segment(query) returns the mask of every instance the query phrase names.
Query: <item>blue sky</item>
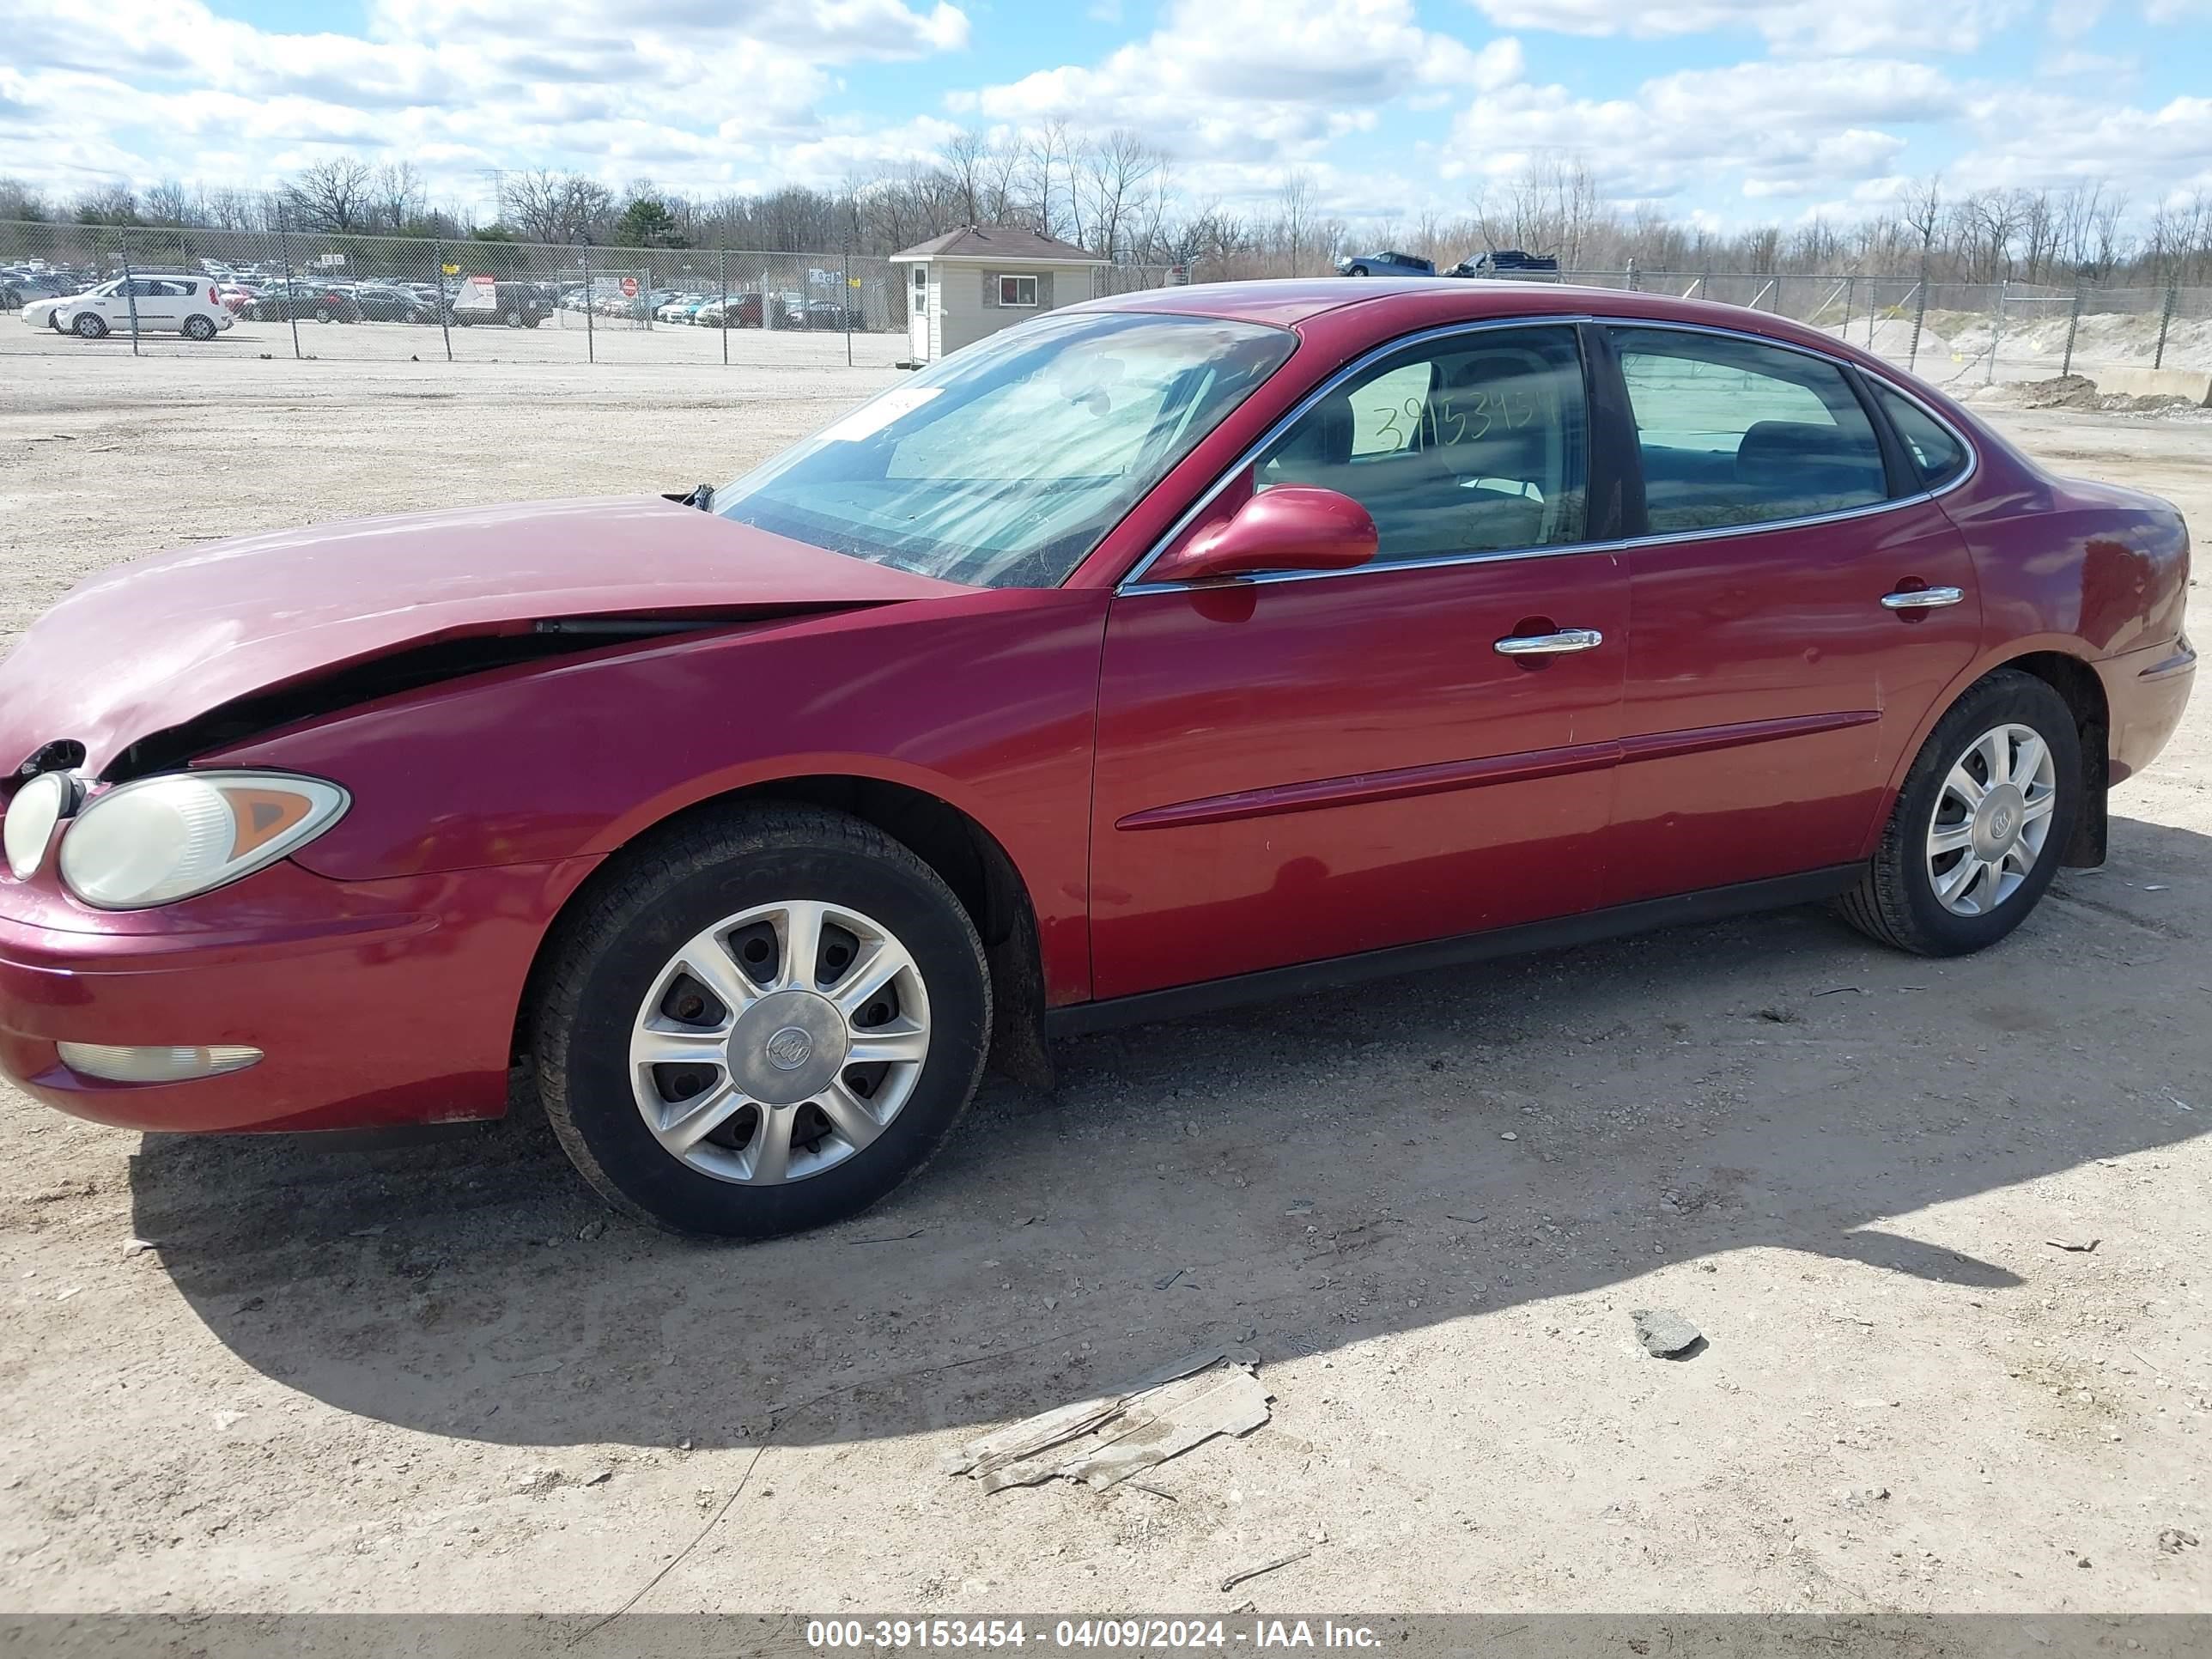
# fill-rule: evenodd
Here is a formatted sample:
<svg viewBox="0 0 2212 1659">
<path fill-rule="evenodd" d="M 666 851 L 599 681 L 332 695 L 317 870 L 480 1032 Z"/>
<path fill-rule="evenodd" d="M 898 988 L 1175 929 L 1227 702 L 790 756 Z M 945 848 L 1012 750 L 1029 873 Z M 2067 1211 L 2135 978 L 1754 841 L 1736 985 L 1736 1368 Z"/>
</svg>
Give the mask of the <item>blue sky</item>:
<svg viewBox="0 0 2212 1659">
<path fill-rule="evenodd" d="M 708 192 L 816 184 L 926 161 L 960 127 L 1008 131 L 1060 120 L 1079 135 L 1130 127 L 1169 151 L 1185 198 L 1261 212 L 1291 168 L 1310 176 L 1323 210 L 1358 224 L 1461 215 L 1540 154 L 1581 156 L 1610 198 L 1729 225 L 1877 212 L 1913 178 L 1941 171 L 1951 191 L 2106 179 L 2139 207 L 2212 188 L 2212 0 L 44 0 L 16 9 L 0 67 L 0 169 L 63 193 L 120 177 L 257 187 L 338 150 L 416 165 L 441 198 L 488 207 L 485 168 L 550 166 Z"/>
</svg>

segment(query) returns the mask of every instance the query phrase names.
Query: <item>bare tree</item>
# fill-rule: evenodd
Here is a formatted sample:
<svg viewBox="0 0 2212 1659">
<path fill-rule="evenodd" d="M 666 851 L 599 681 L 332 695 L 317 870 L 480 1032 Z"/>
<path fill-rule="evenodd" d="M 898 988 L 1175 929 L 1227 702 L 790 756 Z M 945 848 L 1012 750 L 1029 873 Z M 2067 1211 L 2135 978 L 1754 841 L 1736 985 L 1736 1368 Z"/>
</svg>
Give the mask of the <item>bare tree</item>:
<svg viewBox="0 0 2212 1659">
<path fill-rule="evenodd" d="M 402 161 L 385 165 L 376 170 L 372 184 L 374 215 L 383 227 L 397 234 L 425 217 L 428 195 L 420 175 L 411 162 Z"/>
<path fill-rule="evenodd" d="M 1315 186 L 1310 173 L 1296 167 L 1285 174 L 1277 193 L 1279 233 L 1287 252 L 1287 275 L 1295 276 L 1301 274 L 1304 249 L 1310 231 L 1315 209 Z"/>
<path fill-rule="evenodd" d="M 1081 183 L 1088 198 L 1091 249 L 1111 261 L 1128 252 L 1137 223 L 1145 216 L 1156 180 L 1166 164 L 1164 154 L 1139 134 L 1127 128 L 1115 130 L 1087 149 Z"/>
<path fill-rule="evenodd" d="M 942 146 L 940 153 L 964 222 L 971 225 L 985 222 L 981 205 L 984 196 L 985 174 L 991 158 L 989 141 L 981 131 L 971 128 L 955 135 Z"/>
<path fill-rule="evenodd" d="M 502 219 L 534 242 L 565 244 L 604 229 L 613 216 L 613 194 L 601 183 L 583 174 L 538 169 L 507 173 L 503 178 L 500 207 Z"/>
<path fill-rule="evenodd" d="M 372 228 L 374 172 L 367 162 L 356 156 L 341 156 L 313 165 L 282 187 L 280 195 L 295 228 L 336 234 L 364 231 Z"/>
</svg>

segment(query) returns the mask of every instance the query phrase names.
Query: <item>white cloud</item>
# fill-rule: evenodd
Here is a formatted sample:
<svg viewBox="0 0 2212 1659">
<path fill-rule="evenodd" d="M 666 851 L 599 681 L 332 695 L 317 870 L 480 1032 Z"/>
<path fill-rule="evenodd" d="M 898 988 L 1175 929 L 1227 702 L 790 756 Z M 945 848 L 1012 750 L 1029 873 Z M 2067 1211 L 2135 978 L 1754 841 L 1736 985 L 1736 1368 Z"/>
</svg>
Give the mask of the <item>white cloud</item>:
<svg viewBox="0 0 2212 1659">
<path fill-rule="evenodd" d="M 1665 198 L 1724 179 L 1748 197 L 1796 196 L 1891 172 L 1907 141 L 1875 123 L 1905 124 L 1945 118 L 1963 108 L 1961 95 L 1946 76 L 1931 66 L 1898 60 L 1758 61 L 1717 70 L 1685 71 L 1647 81 L 1631 98 L 1592 100 L 1559 85 L 1517 85 L 1478 98 L 1456 118 L 1446 172 L 1476 182 L 1511 177 L 1540 153 L 1570 153 L 1583 158 L 1611 194 L 1634 199 Z"/>
<path fill-rule="evenodd" d="M 1455 38 L 1419 27 L 1411 0 L 1176 0 L 1159 27 L 1147 38 L 1121 46 L 1094 66 L 1063 65 L 948 100 L 954 111 L 1013 124 L 1060 118 L 1087 128 L 1134 127 L 1182 155 L 1237 161 L 1314 159 L 1322 145 L 1371 124 L 1376 108 L 1418 89 L 1474 90 L 1508 86 L 1525 71 L 1521 46 L 1512 38 L 1494 39 L 1477 51 Z"/>
<path fill-rule="evenodd" d="M 1647 39 L 1727 30 L 1755 31 L 1779 51 L 1850 55 L 1911 49 L 1949 52 L 1972 52 L 2027 13 L 2027 0 L 1966 0 L 1938 7 L 1919 0 L 1862 0 L 1842 5 L 1832 0 L 1656 0 L 1650 4 L 1623 3 L 1623 0 L 1472 0 L 1486 18 L 1501 27 L 1595 36 L 1625 35 Z M 2151 0 L 2152 4 L 2188 4 L 2197 0 Z"/>
<path fill-rule="evenodd" d="M 268 30 L 216 15 L 200 0 L 42 0 L 10 15 L 6 70 L 0 70 L 0 169 L 66 190 L 122 173 L 140 181 L 178 173 L 215 185 L 264 186 L 329 146 L 417 164 L 449 191 L 485 167 L 575 166 L 617 180 L 644 172 L 680 173 L 700 187 L 734 181 L 757 165 L 770 182 L 812 173 L 837 135 L 816 112 L 848 63 L 920 58 L 965 47 L 969 17 L 948 0 L 372 0 L 368 36 Z M 854 156 L 908 156 L 909 137 L 888 125 L 879 142 L 849 145 Z M 140 128 L 159 134 L 150 154 L 135 154 L 109 136 Z M 778 149 L 793 153 L 791 171 L 773 165 Z"/>
</svg>

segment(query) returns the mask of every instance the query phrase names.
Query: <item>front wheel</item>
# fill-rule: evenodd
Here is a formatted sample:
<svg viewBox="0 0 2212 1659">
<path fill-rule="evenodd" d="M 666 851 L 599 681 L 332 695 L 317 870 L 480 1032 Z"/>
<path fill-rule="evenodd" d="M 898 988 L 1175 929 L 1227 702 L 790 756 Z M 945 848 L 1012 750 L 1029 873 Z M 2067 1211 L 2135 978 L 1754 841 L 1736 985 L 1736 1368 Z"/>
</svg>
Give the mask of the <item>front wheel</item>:
<svg viewBox="0 0 2212 1659">
<path fill-rule="evenodd" d="M 1928 957 L 1966 954 L 1997 942 L 2021 922 L 2049 887 L 2078 819 L 2085 780 L 2080 737 L 2071 708 L 2047 682 L 2018 671 L 1997 671 L 1970 689 L 1935 727 L 1907 775 L 1869 871 L 1857 889 L 1842 901 L 1842 913 L 1857 929 L 1885 943 Z"/>
<path fill-rule="evenodd" d="M 73 325 L 74 331 L 80 338 L 94 340 L 105 337 L 109 331 L 104 320 L 97 315 L 88 312 L 78 315 Z"/>
<path fill-rule="evenodd" d="M 864 1210 L 919 1168 L 939 1146 L 976 1091 L 990 1026 L 990 988 L 980 940 L 966 911 L 927 864 L 873 827 L 840 813 L 799 807 L 735 810 L 704 817 L 641 848 L 559 929 L 534 1015 L 534 1065 L 546 1113 L 563 1147 L 591 1183 L 621 1209 L 677 1231 L 759 1238 L 823 1225 Z"/>
</svg>

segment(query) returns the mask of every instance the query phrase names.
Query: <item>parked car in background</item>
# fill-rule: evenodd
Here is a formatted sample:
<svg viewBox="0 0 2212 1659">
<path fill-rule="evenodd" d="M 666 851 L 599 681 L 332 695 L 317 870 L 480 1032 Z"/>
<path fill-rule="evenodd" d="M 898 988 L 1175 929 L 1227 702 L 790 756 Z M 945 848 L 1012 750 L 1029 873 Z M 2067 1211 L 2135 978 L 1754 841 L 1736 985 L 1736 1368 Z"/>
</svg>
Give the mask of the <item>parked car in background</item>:
<svg viewBox="0 0 2212 1659">
<path fill-rule="evenodd" d="M 77 290 L 63 276 L 54 273 L 17 269 L 0 271 L 0 310 L 15 310 L 37 301 L 63 297 Z"/>
<path fill-rule="evenodd" d="M 1472 261 L 1464 261 L 1452 269 L 1450 275 L 1473 276 L 1547 275 L 1556 277 L 1560 267 L 1556 255 L 1534 255 L 1518 249 L 1492 250 Z"/>
<path fill-rule="evenodd" d="M 61 328 L 60 314 L 71 301 L 87 290 L 82 286 L 72 286 L 69 293 L 46 299 L 27 301 L 21 307 L 21 319 L 27 325 L 36 327 L 50 327 L 58 331 Z"/>
<path fill-rule="evenodd" d="M 679 293 L 671 296 L 653 309 L 655 320 L 671 324 L 690 321 L 690 312 L 707 300 L 705 295 L 696 293 Z"/>
<path fill-rule="evenodd" d="M 849 316 L 846 307 L 833 301 L 817 300 L 808 302 L 804 310 L 804 325 L 809 329 L 842 331 L 848 326 Z"/>
<path fill-rule="evenodd" d="M 354 285 L 349 294 L 366 320 L 436 324 L 440 319 L 435 300 L 425 301 L 418 293 L 395 284 L 365 282 Z"/>
<path fill-rule="evenodd" d="M 556 292 L 551 284 L 531 281 L 499 280 L 489 284 L 467 280 L 459 283 L 449 320 L 459 325 L 503 325 L 513 329 L 538 328 L 556 308 Z"/>
<path fill-rule="evenodd" d="M 206 342 L 233 325 L 233 313 L 222 301 L 215 283 L 197 274 L 149 274 L 114 280 L 61 302 L 51 319 L 52 327 L 90 340 L 114 333 L 176 333 L 197 341 Z"/>
<path fill-rule="evenodd" d="M 357 323 L 362 320 L 362 311 L 356 299 L 332 285 L 295 278 L 289 282 L 280 279 L 265 286 L 239 313 L 242 319 L 258 321 L 312 320 L 325 323 Z"/>
<path fill-rule="evenodd" d="M 93 577 L 23 633 L 0 666 L 0 1071 L 42 1102 L 98 1122 L 157 1132 L 342 1129 L 499 1116 L 520 1062 L 563 1149 L 611 1202 L 672 1229 L 759 1237 L 838 1220 L 889 1193 L 952 1132 L 988 1060 L 1042 1078 L 1048 1037 L 1763 908 L 1826 901 L 1879 942 L 1939 957 L 1993 945 L 2033 911 L 2059 867 L 2104 860 L 2108 787 L 2147 769 L 2180 722 L 2192 682 L 2187 527 L 2163 501 L 2045 471 L 1966 409 L 1880 359 L 1777 315 L 1644 294 L 1539 285 L 1329 281 L 1182 286 L 1077 304 L 981 340 L 719 489 L 420 514 L 196 546 Z"/>
<path fill-rule="evenodd" d="M 1402 252 L 1384 251 L 1368 254 L 1342 256 L 1334 262 L 1335 269 L 1342 275 L 1358 276 L 1432 276 L 1437 273 L 1431 260 Z"/>
</svg>

